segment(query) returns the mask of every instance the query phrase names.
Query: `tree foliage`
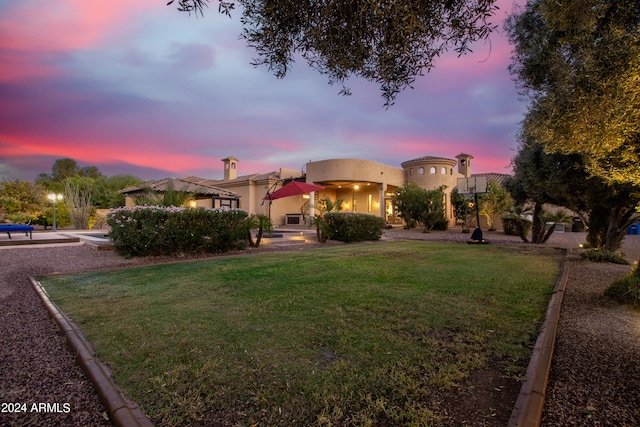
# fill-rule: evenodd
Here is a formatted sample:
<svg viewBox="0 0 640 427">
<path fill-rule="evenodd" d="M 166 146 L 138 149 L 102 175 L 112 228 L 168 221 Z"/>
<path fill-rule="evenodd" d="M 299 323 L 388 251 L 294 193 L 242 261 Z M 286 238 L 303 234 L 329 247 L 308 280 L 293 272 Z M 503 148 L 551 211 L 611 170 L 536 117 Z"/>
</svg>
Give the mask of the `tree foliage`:
<svg viewBox="0 0 640 427">
<path fill-rule="evenodd" d="M 560 2 L 548 0 L 530 0 L 524 11 L 509 18 L 507 26 L 511 42 L 515 47 L 511 71 L 525 94 L 530 97 L 531 107 L 524 125 L 527 132 L 549 152 L 582 155 L 587 169 L 591 175 L 597 176 L 611 183 L 630 183 L 640 186 L 640 68 L 640 30 L 639 7 L 636 0 L 572 0 Z"/>
<path fill-rule="evenodd" d="M 447 223 L 444 208 L 444 192 L 442 187 L 434 190 L 428 190 L 424 189 L 415 183 L 411 182 L 399 188 L 393 197 L 393 202 L 398 212 L 398 216 L 404 219 L 406 224 L 404 228 L 411 228 L 417 223 L 423 224 L 425 231 L 430 231 L 437 227 L 446 227 Z"/>
<path fill-rule="evenodd" d="M 65 189 L 64 194 L 65 203 L 70 221 L 75 229 L 88 229 L 89 220 L 94 208 L 92 204 L 92 189 L 95 181 L 91 178 L 76 176 L 72 176 L 64 180 Z"/>
<path fill-rule="evenodd" d="M 129 175 L 122 175 L 106 176 L 100 175 L 100 177 L 95 180 L 95 184 L 92 193 L 92 200 L 95 207 L 99 209 L 106 209 L 120 207 L 125 205 L 125 196 L 119 193 L 119 191 L 127 187 L 137 185 L 143 183 L 143 181 L 136 177 Z"/>
<path fill-rule="evenodd" d="M 588 225 L 587 241 L 596 248 L 604 248 L 612 252 L 618 250 L 627 229 L 632 221 L 636 206 L 640 201 L 640 195 L 634 185 L 630 184 L 613 183 L 589 173 L 583 161 L 583 156 L 575 154 L 546 153 L 543 147 L 529 139 L 521 144 L 520 150 L 513 160 L 514 176 L 506 182 L 506 186 L 517 205 L 529 204 L 532 208 L 533 217 L 532 230 L 532 242 L 543 243 L 549 238 L 545 230 L 545 223 L 563 221 L 560 217 L 555 218 L 543 210 L 543 206 L 548 203 L 566 207 L 579 214 L 585 219 Z"/>
<path fill-rule="evenodd" d="M 544 231 L 548 217 L 543 209 L 545 204 L 563 205 L 563 196 L 572 190 L 569 186 L 568 177 L 573 167 L 571 163 L 573 159 L 559 154 L 546 154 L 541 144 L 537 144 L 525 135 L 521 135 L 522 141 L 519 152 L 513 160 L 514 176 L 505 181 L 505 186 L 516 204 L 522 206 L 529 204 L 533 215 L 531 233 L 531 243 L 543 243 L 551 236 Z M 526 235 L 520 235 L 523 240 L 528 241 Z"/>
<path fill-rule="evenodd" d="M 487 184 L 487 193 L 483 195 L 479 198 L 479 213 L 485 217 L 490 231 L 495 230 L 495 224 L 503 214 L 508 212 L 511 209 L 513 202 L 506 188 L 494 181 L 489 181 Z"/>
<path fill-rule="evenodd" d="M 342 85 L 341 94 L 351 93 L 343 84 L 353 75 L 377 83 L 387 106 L 392 105 L 399 92 L 411 86 L 417 77 L 432 68 L 437 57 L 451 48 L 462 55 L 470 50 L 470 45 L 478 40 L 487 39 L 496 26 L 489 21 L 496 9 L 495 0 L 408 0 L 356 1 L 334 0 L 238 0 L 219 2 L 219 11 L 230 15 L 237 3 L 241 8 L 242 37 L 258 55 L 253 64 L 266 67 L 279 78 L 285 77 L 297 57 L 301 57 L 314 69 L 327 76 L 330 83 Z M 209 0 L 178 0 L 178 10 L 202 15 Z"/>
<path fill-rule="evenodd" d="M 35 183 L 19 180 L 8 180 L 4 179 L 0 184 L 0 208 L 3 209 L 5 218 L 17 222 L 29 222 L 35 219 L 42 214 L 45 203 L 45 198 L 43 190 L 41 186 Z"/>
<path fill-rule="evenodd" d="M 475 210 L 474 206 L 470 199 L 466 195 L 459 192 L 457 188 L 454 188 L 451 193 L 451 203 L 453 207 L 454 212 L 454 216 L 457 220 L 462 222 L 462 232 L 469 232 L 469 220 L 473 217 Z"/>
<path fill-rule="evenodd" d="M 524 10 L 510 17 L 506 27 L 515 49 L 510 69 L 522 91 L 530 99 L 530 109 L 523 124 L 522 135 L 527 144 L 537 144 L 537 155 L 547 169 L 528 168 L 531 179 L 537 177 L 538 184 L 530 186 L 526 192 L 533 198 L 543 198 L 551 188 L 564 187 L 565 191 L 554 195 L 557 203 L 587 214 L 589 226 L 588 240 L 592 245 L 614 251 L 618 249 L 640 198 L 640 32 L 639 7 L 636 0 L 571 0 L 560 2 L 549 0 L 529 0 Z M 545 160 L 542 155 L 552 156 Z"/>
</svg>

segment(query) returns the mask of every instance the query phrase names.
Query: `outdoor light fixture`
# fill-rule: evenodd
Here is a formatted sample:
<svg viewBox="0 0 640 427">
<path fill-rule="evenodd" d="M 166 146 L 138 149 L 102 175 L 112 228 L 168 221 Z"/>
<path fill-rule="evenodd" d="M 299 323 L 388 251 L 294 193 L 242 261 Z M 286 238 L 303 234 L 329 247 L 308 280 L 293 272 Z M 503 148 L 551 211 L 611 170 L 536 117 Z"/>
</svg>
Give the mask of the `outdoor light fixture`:
<svg viewBox="0 0 640 427">
<path fill-rule="evenodd" d="M 56 223 L 56 202 L 62 200 L 64 195 L 60 194 L 56 194 L 52 193 L 47 196 L 48 199 L 53 201 L 53 229 L 52 227 L 53 232 L 57 232 Z"/>
</svg>

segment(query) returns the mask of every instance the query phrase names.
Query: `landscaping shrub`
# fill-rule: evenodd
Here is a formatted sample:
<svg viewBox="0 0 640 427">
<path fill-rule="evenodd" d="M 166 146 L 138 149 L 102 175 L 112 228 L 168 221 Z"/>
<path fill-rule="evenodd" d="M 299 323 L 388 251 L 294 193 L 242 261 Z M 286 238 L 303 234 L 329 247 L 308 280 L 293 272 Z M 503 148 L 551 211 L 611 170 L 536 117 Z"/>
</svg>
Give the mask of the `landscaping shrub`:
<svg viewBox="0 0 640 427">
<path fill-rule="evenodd" d="M 111 229 L 109 235 L 117 252 L 125 257 L 142 256 L 173 255 L 182 253 L 223 252 L 237 248 L 244 248 L 247 243 L 247 212 L 238 210 L 224 210 L 199 208 L 195 209 L 174 207 L 144 206 L 137 206 L 132 208 L 123 208 L 112 210 L 107 217 L 107 223 Z"/>
<path fill-rule="evenodd" d="M 630 263 L 618 254 L 605 249 L 591 249 L 586 251 L 585 251 L 580 254 L 582 258 L 594 262 L 608 262 L 618 264 L 628 265 Z"/>
<path fill-rule="evenodd" d="M 636 263 L 632 271 L 625 277 L 616 281 L 605 290 L 605 295 L 614 299 L 619 302 L 634 305 L 640 305 L 640 276 L 638 273 L 638 264 Z"/>
<path fill-rule="evenodd" d="M 329 212 L 324 215 L 323 219 L 325 223 L 324 229 L 329 239 L 345 242 L 355 242 L 373 240 L 379 240 L 382 234 L 382 230 L 385 225 L 384 219 L 373 215 L 356 213 L 336 212 Z"/>
<path fill-rule="evenodd" d="M 442 218 L 434 223 L 432 230 L 440 231 L 444 231 L 448 229 L 449 224 L 447 219 L 446 218 Z"/>
</svg>

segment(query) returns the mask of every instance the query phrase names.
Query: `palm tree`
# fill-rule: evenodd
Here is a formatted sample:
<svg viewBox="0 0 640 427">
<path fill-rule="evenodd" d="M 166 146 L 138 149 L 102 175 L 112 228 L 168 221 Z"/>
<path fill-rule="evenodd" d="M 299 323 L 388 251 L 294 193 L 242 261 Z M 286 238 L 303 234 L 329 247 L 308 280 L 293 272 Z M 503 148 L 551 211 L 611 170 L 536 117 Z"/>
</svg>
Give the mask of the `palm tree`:
<svg viewBox="0 0 640 427">
<path fill-rule="evenodd" d="M 345 200 L 341 199 L 337 199 L 334 201 L 328 198 L 319 201 L 316 205 L 316 209 L 318 209 L 319 213 L 314 215 L 314 222 L 316 226 L 317 235 L 318 241 L 322 243 L 326 242 L 328 235 L 325 228 L 326 224 L 324 220 L 324 214 L 331 212 L 337 212 L 342 210 L 342 206 Z"/>
<path fill-rule="evenodd" d="M 272 231 L 272 223 L 271 219 L 268 215 L 262 214 L 257 215 L 253 214 L 248 219 L 248 234 L 249 242 L 251 247 L 259 247 L 263 234 L 266 231 L 270 235 Z M 253 240 L 251 232 L 254 229 L 258 229 L 255 242 Z"/>
</svg>

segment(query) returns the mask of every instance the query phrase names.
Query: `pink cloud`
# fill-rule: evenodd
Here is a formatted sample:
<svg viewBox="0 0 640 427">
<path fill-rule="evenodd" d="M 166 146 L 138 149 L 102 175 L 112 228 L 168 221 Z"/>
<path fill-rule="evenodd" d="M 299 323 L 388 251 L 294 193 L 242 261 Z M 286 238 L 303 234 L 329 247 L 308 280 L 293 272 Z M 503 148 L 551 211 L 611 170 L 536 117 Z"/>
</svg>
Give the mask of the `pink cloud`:
<svg viewBox="0 0 640 427">
<path fill-rule="evenodd" d="M 62 0 L 53 2 L 39 2 L 27 1 L 17 2 L 13 8 L 8 8 L 0 20 L 0 33 L 9 36 L 0 38 L 0 48 L 52 51 L 83 49 L 93 46 L 104 40 L 107 35 L 117 32 L 134 16 L 150 7 L 163 7 L 158 2 L 151 0 L 138 0 L 134 1 L 120 0 L 111 0 L 107 2 L 100 2 L 80 0 Z"/>
</svg>

